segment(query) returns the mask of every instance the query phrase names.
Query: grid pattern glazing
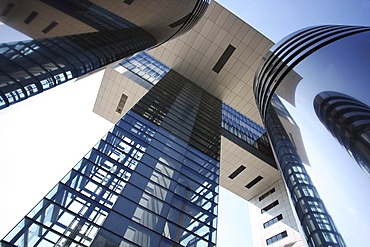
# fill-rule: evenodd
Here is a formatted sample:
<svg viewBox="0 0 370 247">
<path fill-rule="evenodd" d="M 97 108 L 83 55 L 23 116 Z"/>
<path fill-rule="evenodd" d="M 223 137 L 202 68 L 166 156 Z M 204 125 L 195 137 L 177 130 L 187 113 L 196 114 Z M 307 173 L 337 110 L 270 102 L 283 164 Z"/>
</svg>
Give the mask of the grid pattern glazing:
<svg viewBox="0 0 370 247">
<path fill-rule="evenodd" d="M 113 62 L 135 53 L 151 46 L 155 45 L 156 41 L 150 34 L 140 28 L 130 28 L 119 30 L 89 33 L 60 37 L 49 38 L 13 43 L 6 43 L 0 44 L 0 109 L 40 93 L 72 79 L 86 74 Z"/>
<path fill-rule="evenodd" d="M 211 108 L 215 103 L 215 98 L 201 91 L 195 95 L 191 104 L 186 103 L 192 92 L 199 91 L 198 87 L 188 81 L 172 91 L 171 83 L 178 75 L 171 76 L 159 83 L 100 140 L 93 148 L 4 239 L 2 243 L 20 246 L 169 246 L 215 246 L 216 240 L 219 162 L 218 157 L 214 158 L 198 148 L 197 139 L 191 136 L 204 129 L 197 128 L 198 122 L 204 121 L 206 110 L 199 105 Z M 206 137 L 217 142 L 219 149 L 220 133 L 219 127 L 211 132 L 204 133 Z M 219 121 L 221 118 L 221 102 L 219 101 Z M 174 121 L 173 117 L 181 117 L 183 121 Z M 217 154 L 213 148 L 209 148 L 211 154 Z"/>
<path fill-rule="evenodd" d="M 266 132 L 262 127 L 239 112 L 227 104 L 223 103 L 222 106 L 222 128 L 247 143 L 251 146 L 266 154 L 271 157 L 272 157 L 271 147 L 270 146 Z"/>
<path fill-rule="evenodd" d="M 269 245 L 270 245 L 278 241 L 279 240 L 284 238 L 288 236 L 286 231 L 284 231 L 266 240 L 266 244 Z"/>
<path fill-rule="evenodd" d="M 164 75 L 170 71 L 171 69 L 145 52 L 140 52 L 130 57 L 125 59 L 121 62 L 119 64 L 128 70 L 154 85 L 160 80 L 164 77 Z"/>
</svg>

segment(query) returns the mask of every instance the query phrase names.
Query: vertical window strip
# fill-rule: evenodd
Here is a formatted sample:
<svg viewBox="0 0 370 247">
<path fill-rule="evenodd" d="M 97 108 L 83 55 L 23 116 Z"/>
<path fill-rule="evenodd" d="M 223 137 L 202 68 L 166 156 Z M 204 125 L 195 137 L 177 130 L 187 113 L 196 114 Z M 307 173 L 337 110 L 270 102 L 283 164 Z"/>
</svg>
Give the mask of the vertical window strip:
<svg viewBox="0 0 370 247">
<path fill-rule="evenodd" d="M 132 4 L 134 0 L 124 0 L 124 3 L 128 4 L 126 5 L 131 5 Z"/>
<path fill-rule="evenodd" d="M 231 174 L 229 176 L 230 179 L 233 179 L 243 171 L 244 171 L 246 167 L 242 165 L 238 168 Z"/>
<path fill-rule="evenodd" d="M 259 175 L 258 176 L 246 185 L 245 187 L 249 189 L 251 188 L 263 179 L 263 177 Z"/>
<path fill-rule="evenodd" d="M 236 48 L 230 44 L 228 46 L 215 65 L 212 70 L 217 73 L 219 73 L 231 56 L 235 50 Z"/>
</svg>

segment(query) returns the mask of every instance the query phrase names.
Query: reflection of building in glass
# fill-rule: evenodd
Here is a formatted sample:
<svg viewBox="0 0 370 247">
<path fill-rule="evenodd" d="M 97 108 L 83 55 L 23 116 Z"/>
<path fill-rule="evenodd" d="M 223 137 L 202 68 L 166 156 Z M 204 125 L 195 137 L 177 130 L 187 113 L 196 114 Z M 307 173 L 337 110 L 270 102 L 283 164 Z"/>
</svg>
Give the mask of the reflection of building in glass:
<svg viewBox="0 0 370 247">
<path fill-rule="evenodd" d="M 313 100 L 317 115 L 324 125 L 368 172 L 369 146 L 368 130 L 370 125 L 368 102 L 362 104 L 357 98 L 367 99 L 363 94 L 364 90 L 368 93 L 369 61 L 362 56 L 370 51 L 364 44 L 370 37 L 370 28 L 350 26 L 327 26 L 310 27 L 296 32 L 281 40 L 266 56 L 255 78 L 254 87 L 255 98 L 273 149 L 275 157 L 282 174 L 303 231 L 310 246 L 358 246 L 367 245 L 367 232 L 347 225 L 350 218 L 364 229 L 369 229 L 369 217 L 362 213 L 365 209 L 362 203 L 358 203 L 363 197 L 363 189 L 370 186 L 369 180 L 358 167 L 348 163 L 347 157 L 333 148 L 331 136 L 325 131 L 318 130 L 316 126 L 322 126 L 318 121 L 312 109 Z M 321 93 L 323 88 L 345 93 L 350 92 L 351 95 L 329 92 Z M 343 197 L 343 207 L 338 206 L 339 195 Z M 304 160 L 310 160 L 310 167 Z M 343 81 L 334 83 L 338 78 Z"/>
<path fill-rule="evenodd" d="M 221 131 L 222 135 L 246 149 L 266 162 L 276 168 L 276 164 L 272 157 L 272 153 L 270 145 L 265 130 L 260 126 L 237 111 L 228 105 L 223 102 L 222 109 L 222 129 Z"/>
<path fill-rule="evenodd" d="M 68 0 L 61 3 L 57 1 L 49 0 L 38 1 L 32 0 L 27 2 L 21 1 L 2 1 L 0 21 L 21 31 L 36 40 L 1 44 L 0 49 L 1 60 L 0 77 L 0 109 L 4 108 L 75 78 L 79 77 L 143 50 L 162 43 L 185 32 L 196 24 L 202 16 L 207 8 L 209 1 L 203 0 L 193 0 L 186 3 L 159 4 L 155 7 L 151 6 L 151 1 L 141 1 L 140 9 L 129 1 L 112 4 L 107 4 L 103 2 L 96 3 L 86 0 Z M 136 13 L 132 14 L 131 9 L 136 7 Z M 152 14 L 158 11 L 161 13 Z"/>
<path fill-rule="evenodd" d="M 310 165 L 305 149 L 302 138 L 300 130 L 297 124 L 287 110 L 283 104 L 279 97 L 273 96 L 271 99 L 271 105 L 273 105 L 275 109 L 277 115 L 279 119 L 285 127 L 286 132 L 288 137 L 292 142 L 301 159 L 302 162 L 307 165 Z"/>
<path fill-rule="evenodd" d="M 266 128 L 270 130 L 269 135 L 274 146 L 277 161 L 280 167 L 285 183 L 290 191 L 291 199 L 295 208 L 298 217 L 302 225 L 302 229 L 307 237 L 307 240 L 310 246 L 345 246 L 344 242 L 341 236 L 338 232 L 330 216 L 313 183 L 297 150 L 296 146 L 292 140 L 292 136 L 286 131 L 279 115 L 280 109 L 269 108 L 265 120 Z M 273 100 L 277 100 L 276 96 Z"/>
<path fill-rule="evenodd" d="M 336 92 L 330 92 L 326 91 L 319 94 L 315 97 L 314 104 L 314 108 L 317 115 L 320 120 L 325 126 L 339 142 L 368 174 L 370 174 L 370 110 L 369 106 L 347 95 Z"/>
<path fill-rule="evenodd" d="M 219 185 L 252 202 L 259 218 L 251 224 L 259 231 L 253 241 L 255 246 L 279 245 L 304 246 L 297 224 L 302 226 L 303 239 L 310 245 L 342 245 L 354 231 L 344 234 L 310 170 L 324 167 L 331 171 L 342 172 L 336 167 L 329 167 L 330 159 L 307 166 L 312 157 L 306 145 L 301 118 L 312 121 L 312 100 L 305 94 L 314 90 L 306 90 L 304 95 L 299 95 L 301 88 L 310 78 L 305 72 L 326 61 L 320 54 L 328 54 L 321 51 L 370 29 L 362 27 L 327 26 L 309 28 L 289 36 L 270 52 L 256 77 L 256 85 L 253 93 L 253 79 L 262 58 L 272 45 L 271 41 L 217 3 L 206 0 L 179 1 L 161 0 L 154 5 L 152 0 L 116 1 L 67 0 L 62 3 L 52 0 L 9 1 L 0 2 L 0 20 L 26 33 L 35 40 L 0 45 L 0 108 L 4 108 L 21 100 L 77 77 L 83 76 L 100 68 L 107 68 L 94 107 L 94 112 L 117 124 L 94 148 L 42 201 L 3 241 L 19 244 L 134 246 L 215 246 L 217 191 Z M 304 72 L 296 66 L 311 58 L 320 56 Z M 329 174 L 326 178 L 336 181 L 332 189 L 345 184 Z M 299 109 L 306 100 L 310 102 L 310 108 Z M 309 129 L 314 140 L 322 141 L 315 134 L 315 130 Z M 294 205 L 295 213 L 292 211 L 286 188 Z M 272 142 L 275 162 L 267 140 Z M 332 54 L 338 54 L 349 49 L 339 49 Z M 341 60 L 330 58 L 330 64 Z M 266 133 L 260 126 L 264 122 Z M 359 200 L 346 200 L 348 204 Z M 312 75 L 323 75 L 314 71 Z"/>
<path fill-rule="evenodd" d="M 54 245 L 111 246 L 172 246 L 176 245 L 187 246 L 215 246 L 217 213 L 221 111 L 221 101 L 202 90 L 175 72 L 171 71 L 135 105 L 115 126 L 59 183 L 18 225 L 14 230 L 5 237 L 4 242 L 20 246 Z M 207 118 L 211 113 L 219 117 Z M 186 101 L 191 96 L 192 101 Z"/>
<path fill-rule="evenodd" d="M 257 231 L 253 231 L 253 242 L 256 246 L 260 244 L 263 246 L 267 244 L 266 240 L 272 238 L 268 243 L 272 245 L 272 240 L 282 242 L 294 244 L 299 247 L 302 242 L 289 202 L 284 185 L 279 177 L 279 174 L 272 156 L 265 130 L 255 123 L 227 104 L 222 103 L 221 148 L 221 162 L 220 185 L 234 192 L 254 204 L 253 209 L 253 214 L 256 213 L 251 222 Z M 141 68 L 146 68 L 148 63 L 155 64 L 148 54 L 144 55 L 146 58 L 130 62 L 131 58 L 127 58 L 112 70 L 107 69 L 103 78 L 101 89 L 106 88 L 114 88 L 115 82 L 120 82 L 124 81 L 128 87 L 124 86 L 120 87 L 115 93 L 129 95 L 136 100 L 136 96 L 132 92 L 132 87 L 136 91 L 140 91 L 137 87 L 150 89 L 148 78 L 138 74 L 134 74 L 129 70 L 122 68 L 121 64 L 137 64 Z M 108 120 L 115 122 L 115 118 L 125 113 L 125 109 L 120 115 L 113 111 L 114 105 L 101 111 L 98 99 L 93 110 L 104 117 L 107 112 L 112 112 L 113 117 Z M 279 203 L 273 208 L 266 213 L 261 214 L 261 209 L 275 200 L 278 198 Z M 278 216 L 280 220 L 268 227 L 258 230 L 265 222 L 270 220 Z M 288 236 L 284 236 L 284 240 L 274 238 L 272 237 L 285 230 Z M 271 190 L 275 192 L 271 196 L 265 192 Z M 129 109 L 130 102 L 127 102 L 124 108 Z M 262 200 L 257 199 L 264 194 L 266 199 Z M 106 92 L 102 91 L 102 97 L 105 97 Z M 229 147 L 232 151 L 232 153 L 228 151 Z M 156 66 L 163 67 L 163 64 Z M 144 95 L 147 90 L 141 93 Z M 254 169 L 259 172 L 253 172 Z"/>
</svg>

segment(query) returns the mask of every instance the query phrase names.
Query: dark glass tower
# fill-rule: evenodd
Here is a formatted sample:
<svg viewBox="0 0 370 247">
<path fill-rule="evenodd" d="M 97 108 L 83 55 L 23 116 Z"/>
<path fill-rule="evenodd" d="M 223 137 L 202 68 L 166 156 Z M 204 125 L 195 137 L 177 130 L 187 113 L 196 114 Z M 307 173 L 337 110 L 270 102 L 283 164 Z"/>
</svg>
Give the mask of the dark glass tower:
<svg viewBox="0 0 370 247">
<path fill-rule="evenodd" d="M 21 29 L 32 37 L 37 36 L 34 40 L 0 44 L 0 109 L 4 108 L 54 87 L 67 81 L 87 74 L 141 51 L 161 44 L 184 33 L 193 27 L 203 15 L 209 4 L 209 0 L 193 0 L 186 3 L 172 2 L 158 2 L 158 7 L 166 17 L 152 14 L 156 12 L 149 7 L 138 10 L 137 6 L 143 6 L 150 5 L 151 1 L 137 0 L 131 7 L 132 1 L 114 2 L 97 4 L 87 0 L 67 0 L 62 2 L 54 0 L 31 0 L 26 3 L 22 1 L 4 1 L 1 7 L 0 21 Z M 56 20 L 48 24 L 39 22 L 40 18 Z M 26 19 L 22 20 L 23 13 L 31 12 Z M 148 19 L 150 23 L 143 23 L 143 19 Z M 48 25 L 40 31 L 40 25 Z M 52 17 L 48 12 L 57 15 Z"/>
<path fill-rule="evenodd" d="M 358 163 L 363 169 L 366 172 L 370 175 L 370 110 L 369 106 L 347 95 L 335 92 L 322 92 L 315 97 L 314 105 L 315 111 L 319 119 L 332 134 Z"/>
<path fill-rule="evenodd" d="M 2 246 L 162 246 L 215 246 L 216 238 L 220 143 L 221 109 L 221 101 L 198 87 L 175 72 L 170 70 L 114 127 L 95 146 L 1 242 Z"/>
<path fill-rule="evenodd" d="M 370 178 L 361 168 L 367 169 L 366 161 L 369 151 L 368 132 L 369 128 L 368 107 L 370 103 L 368 94 L 370 90 L 369 83 L 370 50 L 368 45 L 370 38 L 370 27 L 334 26 L 327 25 L 307 28 L 296 32 L 276 44 L 266 56 L 255 78 L 254 89 L 257 104 L 270 139 L 273 151 L 290 194 L 292 202 L 305 235 L 310 246 L 368 246 L 367 234 L 370 227 L 370 219 L 367 213 L 369 204 Z M 342 144 L 360 164 L 360 167 L 341 146 Z"/>
</svg>

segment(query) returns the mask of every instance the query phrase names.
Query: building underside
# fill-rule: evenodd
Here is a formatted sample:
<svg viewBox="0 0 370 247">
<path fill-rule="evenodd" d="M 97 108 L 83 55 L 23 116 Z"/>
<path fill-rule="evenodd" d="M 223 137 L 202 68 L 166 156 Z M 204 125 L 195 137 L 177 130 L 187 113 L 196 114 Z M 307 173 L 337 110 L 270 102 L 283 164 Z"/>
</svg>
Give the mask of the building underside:
<svg viewBox="0 0 370 247">
<path fill-rule="evenodd" d="M 298 31 L 275 45 L 259 32 L 216 2 L 179 0 L 175 3 L 169 0 L 81 1 L 69 0 L 62 3 L 52 0 L 30 1 L 8 1 L 0 2 L 1 21 L 33 38 L 29 41 L 0 44 L 0 110 L 75 78 L 81 78 L 101 69 L 105 71 L 93 111 L 116 125 L 2 241 L 0 245 L 33 246 L 45 245 L 78 246 L 216 246 L 218 186 L 222 186 L 255 205 L 252 222 L 254 246 L 361 246 L 365 232 L 349 230 L 346 221 L 351 216 L 364 230 L 369 228 L 368 218 L 358 215 L 366 208 L 358 203 L 360 188 L 370 189 L 368 173 L 369 128 L 368 115 L 369 101 L 365 90 L 355 90 L 365 86 L 368 73 L 347 68 L 362 68 L 370 62 L 362 55 L 370 53 L 362 41 L 369 40 L 369 27 L 321 26 Z M 333 192 L 344 195 L 345 202 L 353 211 L 337 205 Z M 338 150 L 343 160 L 332 159 L 332 151 Z M 356 78 L 356 84 L 351 84 L 349 78 Z M 324 148 L 316 143 L 322 138 Z M 342 57 L 338 55 L 343 49 L 347 51 Z M 351 178 L 344 178 L 350 169 Z"/>
</svg>

